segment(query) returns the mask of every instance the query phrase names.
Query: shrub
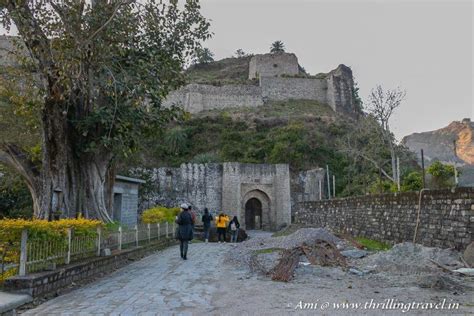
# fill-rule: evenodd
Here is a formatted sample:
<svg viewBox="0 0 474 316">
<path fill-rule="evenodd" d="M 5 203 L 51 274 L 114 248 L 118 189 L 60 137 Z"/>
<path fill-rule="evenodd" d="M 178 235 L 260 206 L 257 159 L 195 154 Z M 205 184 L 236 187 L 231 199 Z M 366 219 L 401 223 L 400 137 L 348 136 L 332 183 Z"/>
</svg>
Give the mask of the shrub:
<svg viewBox="0 0 474 316">
<path fill-rule="evenodd" d="M 453 165 L 444 164 L 439 161 L 436 161 L 427 169 L 428 173 L 432 175 L 432 180 L 434 188 L 440 189 L 447 188 L 454 186 L 454 182 L 455 168 Z"/>
<path fill-rule="evenodd" d="M 180 208 L 169 208 L 161 206 L 156 206 L 158 207 L 151 208 L 144 211 L 142 215 L 142 222 L 144 223 L 151 224 L 163 222 L 173 222 L 180 211 Z"/>
<path fill-rule="evenodd" d="M 0 283 L 9 277 L 17 273 L 17 268 L 4 269 L 6 265 L 19 262 L 21 233 L 24 229 L 28 230 L 28 240 L 38 241 L 49 240 L 54 240 L 66 243 L 67 228 L 73 229 L 75 235 L 92 236 L 97 233 L 97 228 L 103 226 L 102 221 L 81 218 L 77 219 L 63 219 L 56 221 L 50 221 L 35 219 L 31 220 L 21 219 L 7 219 L 0 219 Z"/>
<path fill-rule="evenodd" d="M 423 185 L 422 174 L 419 172 L 415 171 L 410 173 L 403 179 L 403 182 L 401 186 L 401 191 L 418 191 L 422 189 Z"/>
</svg>

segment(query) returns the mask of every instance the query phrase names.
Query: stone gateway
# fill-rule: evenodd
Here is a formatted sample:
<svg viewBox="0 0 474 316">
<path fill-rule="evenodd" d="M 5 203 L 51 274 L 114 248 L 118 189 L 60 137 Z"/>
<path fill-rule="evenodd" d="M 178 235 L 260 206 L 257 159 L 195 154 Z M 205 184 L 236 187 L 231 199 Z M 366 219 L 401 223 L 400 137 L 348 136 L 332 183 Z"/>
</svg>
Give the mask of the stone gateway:
<svg viewBox="0 0 474 316">
<path fill-rule="evenodd" d="M 288 164 L 248 164 L 233 162 L 219 164 L 215 163 L 203 164 L 184 164 L 177 168 L 158 168 L 150 170 L 137 170 L 143 177 L 146 172 L 152 190 L 142 198 L 141 210 L 157 205 L 174 206 L 184 202 L 190 203 L 195 211 L 201 214 L 206 206 L 214 216 L 222 211 L 231 216 L 237 216 L 243 228 L 248 229 L 260 229 L 274 231 L 290 224 L 292 203 L 314 199 L 319 199 L 319 184 L 324 178 L 324 171 L 314 170 L 291 176 Z M 314 176 L 305 176 L 309 172 Z M 316 182 L 310 185 L 307 181 Z"/>
</svg>

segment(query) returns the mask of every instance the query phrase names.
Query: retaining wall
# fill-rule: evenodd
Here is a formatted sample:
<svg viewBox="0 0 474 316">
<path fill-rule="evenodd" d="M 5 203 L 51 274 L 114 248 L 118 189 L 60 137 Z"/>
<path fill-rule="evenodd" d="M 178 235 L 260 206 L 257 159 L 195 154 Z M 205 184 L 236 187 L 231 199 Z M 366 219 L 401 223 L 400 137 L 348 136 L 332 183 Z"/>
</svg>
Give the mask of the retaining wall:
<svg viewBox="0 0 474 316">
<path fill-rule="evenodd" d="M 417 219 L 419 195 L 416 191 L 408 193 L 375 195 L 318 201 L 297 203 L 293 210 L 293 214 L 295 222 L 330 228 L 336 231 L 349 233 L 355 236 L 363 236 L 374 239 L 395 243 L 413 240 Z M 463 249 L 473 241 L 474 227 L 474 188 L 459 188 L 454 191 L 448 190 L 425 191 L 422 196 L 420 218 L 416 242 L 427 246 L 448 247 Z"/>
</svg>

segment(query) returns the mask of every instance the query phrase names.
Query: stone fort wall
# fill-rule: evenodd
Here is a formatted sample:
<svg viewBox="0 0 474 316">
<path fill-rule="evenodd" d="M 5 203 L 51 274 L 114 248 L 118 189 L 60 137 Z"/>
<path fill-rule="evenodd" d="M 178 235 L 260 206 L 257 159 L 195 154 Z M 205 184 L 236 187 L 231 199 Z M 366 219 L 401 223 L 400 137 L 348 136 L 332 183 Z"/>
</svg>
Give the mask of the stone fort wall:
<svg viewBox="0 0 474 316">
<path fill-rule="evenodd" d="M 299 67 L 297 58 L 295 54 L 289 53 L 273 53 L 271 54 L 266 54 L 256 55 L 251 58 L 249 64 L 249 79 L 257 78 L 265 76 L 279 76 L 283 74 L 289 75 L 291 76 L 299 74 Z"/>
<path fill-rule="evenodd" d="M 254 107 L 263 105 L 262 92 L 260 86 L 250 85 L 232 85 L 216 86 L 200 84 L 190 84 L 171 92 L 163 103 L 164 108 L 174 105 L 182 106 L 184 110 L 193 113 L 215 109 L 223 109 L 231 107 Z"/>
<path fill-rule="evenodd" d="M 158 205 L 174 207 L 184 202 L 192 204 L 197 213 L 201 213 L 206 206 L 214 214 L 225 211 L 238 216 L 240 221 L 244 224 L 245 212 L 245 203 L 252 197 L 258 198 L 263 204 L 262 210 L 266 209 L 267 213 L 262 216 L 263 229 L 274 230 L 291 223 L 291 209 L 293 204 L 297 202 L 319 199 L 319 193 L 318 180 L 324 178 L 324 170 L 318 169 L 307 171 L 297 174 L 290 174 L 288 164 L 246 164 L 229 162 L 221 164 L 183 164 L 178 168 L 170 168 L 166 167 L 144 170 L 137 170 L 139 176 L 150 179 L 146 185 L 152 189 L 142 199 L 140 206 L 141 210 Z"/>
<path fill-rule="evenodd" d="M 326 79 L 299 78 L 280 77 L 260 77 L 260 84 L 263 98 L 276 101 L 282 101 L 292 99 L 300 99 L 315 100 L 321 103 L 328 103 L 327 93 L 328 85 Z"/>
<path fill-rule="evenodd" d="M 255 107 L 263 105 L 267 101 L 281 101 L 293 99 L 300 99 L 313 100 L 329 105 L 334 111 L 351 115 L 356 115 L 355 103 L 353 97 L 353 85 L 352 72 L 349 67 L 342 65 L 329 73 L 325 79 L 270 76 L 259 76 L 259 86 L 251 85 L 230 85 L 216 86 L 201 84 L 190 84 L 170 93 L 163 103 L 164 108 L 174 105 L 180 106 L 190 113 L 195 113 L 215 109 L 222 109 L 234 107 Z"/>
<path fill-rule="evenodd" d="M 295 222 L 330 228 L 342 232 L 348 232 L 355 236 L 363 236 L 374 239 L 395 243 L 413 240 L 417 219 L 419 195 L 416 191 L 406 193 L 375 195 L 299 203 L 294 207 L 293 212 Z M 416 241 L 427 246 L 464 248 L 473 241 L 474 223 L 474 188 L 459 188 L 454 191 L 446 190 L 425 191 L 422 196 L 420 219 Z"/>
</svg>

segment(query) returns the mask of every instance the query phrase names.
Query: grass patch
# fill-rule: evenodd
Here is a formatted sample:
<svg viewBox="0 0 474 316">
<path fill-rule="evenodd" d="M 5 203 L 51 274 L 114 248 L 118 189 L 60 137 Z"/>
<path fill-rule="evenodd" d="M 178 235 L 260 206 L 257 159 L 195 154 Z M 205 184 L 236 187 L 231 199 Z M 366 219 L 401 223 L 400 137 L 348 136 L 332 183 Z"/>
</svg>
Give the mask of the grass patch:
<svg viewBox="0 0 474 316">
<path fill-rule="evenodd" d="M 390 249 L 391 247 L 389 244 L 379 241 L 363 237 L 355 237 L 356 241 L 363 245 L 367 250 L 372 251 L 385 251 Z"/>
<path fill-rule="evenodd" d="M 267 249 L 263 249 L 255 250 L 255 254 L 267 254 L 275 252 L 278 252 L 283 250 L 285 249 L 279 248 L 265 248 Z"/>
</svg>

